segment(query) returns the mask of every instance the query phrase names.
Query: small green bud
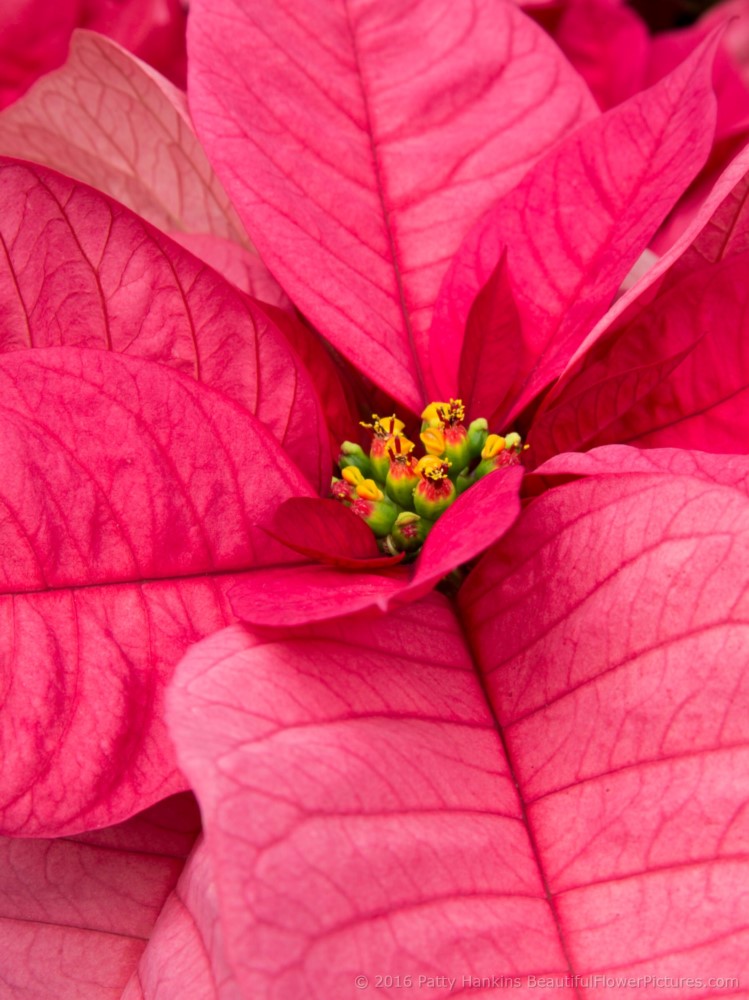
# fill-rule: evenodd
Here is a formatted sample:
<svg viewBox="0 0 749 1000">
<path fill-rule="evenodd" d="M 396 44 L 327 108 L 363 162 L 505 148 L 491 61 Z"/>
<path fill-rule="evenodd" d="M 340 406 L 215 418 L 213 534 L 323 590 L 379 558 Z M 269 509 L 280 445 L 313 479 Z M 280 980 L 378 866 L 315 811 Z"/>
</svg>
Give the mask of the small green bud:
<svg viewBox="0 0 749 1000">
<path fill-rule="evenodd" d="M 468 429 L 468 441 L 471 461 L 475 460 L 480 456 L 488 435 L 488 424 L 486 418 L 478 418 L 470 423 Z"/>
<path fill-rule="evenodd" d="M 338 458 L 338 464 L 341 469 L 351 466 L 359 468 L 365 478 L 372 478 L 372 469 L 370 460 L 360 445 L 349 441 L 344 441 L 341 446 L 341 452 Z"/>
</svg>

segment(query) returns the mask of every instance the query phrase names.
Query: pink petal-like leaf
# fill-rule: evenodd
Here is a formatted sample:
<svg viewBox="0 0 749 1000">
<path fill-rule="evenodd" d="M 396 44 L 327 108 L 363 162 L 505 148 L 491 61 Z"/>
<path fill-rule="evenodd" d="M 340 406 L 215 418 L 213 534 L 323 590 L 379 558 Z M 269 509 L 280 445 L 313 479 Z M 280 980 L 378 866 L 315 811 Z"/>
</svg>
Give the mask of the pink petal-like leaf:
<svg viewBox="0 0 749 1000">
<path fill-rule="evenodd" d="M 75 839 L 45 840 L 0 839 L 0 949 L 0 980 L 4 998 L 36 1000 L 119 1000 L 162 908 L 176 882 L 197 832 L 197 810 L 181 797 L 159 805 L 123 824 Z"/>
<path fill-rule="evenodd" d="M 515 976 L 532 996 L 531 975 L 559 977 L 555 997 L 576 995 L 564 975 L 695 975 L 743 978 L 746 967 L 746 779 L 749 692 L 743 667 L 748 650 L 745 565 L 749 556 L 749 501 L 739 492 L 692 476 L 658 475 L 603 476 L 561 487 L 534 502 L 509 533 L 477 567 L 459 597 L 463 625 L 477 659 L 473 662 L 448 604 L 433 596 L 381 620 L 349 619 L 299 630 L 248 632 L 235 626 L 192 648 L 178 670 L 169 716 L 182 763 L 200 799 L 219 897 L 226 957 L 242 989 L 258 999 L 274 996 L 351 997 L 355 976 L 424 976 L 418 996 L 442 997 L 445 976 Z M 384 985 L 383 995 L 396 997 L 401 987 Z"/>
<path fill-rule="evenodd" d="M 138 964 L 120 1000 L 174 1000 L 185 995 L 185 986 L 189 983 L 189 1000 L 217 1000 L 240 995 L 231 993 L 235 982 L 224 960 L 221 928 L 218 919 L 218 906 L 209 855 L 204 845 L 199 843 L 187 861 L 176 887 L 165 903 Z"/>
<path fill-rule="evenodd" d="M 609 109 L 644 88 L 651 46 L 651 41 L 646 24 L 631 7 L 614 0 L 567 0 L 554 36 L 556 42 L 587 83 L 602 109 Z"/>
<path fill-rule="evenodd" d="M 327 484 L 330 470 L 327 435 L 313 381 L 259 305 L 242 295 L 195 258 L 126 209 L 85 186 L 40 167 L 0 159 L 0 239 L 5 250 L 0 255 L 0 350 L 65 345 L 106 348 L 170 365 L 218 389 L 257 415 L 271 430 L 315 485 Z"/>
<path fill-rule="evenodd" d="M 261 254 L 297 305 L 340 351 L 403 404 L 418 411 L 425 400 L 426 335 L 436 294 L 448 262 L 480 212 L 516 183 L 544 150 L 595 111 L 587 90 L 542 31 L 510 4 L 483 0 L 422 0 L 371 5 L 358 0 L 315 0 L 298 9 L 258 0 L 219 7 L 207 0 L 190 6 L 190 105 L 199 135 Z M 223 69 L 228 62 L 237 71 L 229 76 Z"/>
<path fill-rule="evenodd" d="M 304 497 L 287 499 L 275 510 L 271 519 L 262 526 L 267 533 L 293 550 L 320 562 L 347 569 L 390 568 L 404 557 L 383 556 L 378 550 L 374 534 L 361 518 L 335 500 Z"/>
<path fill-rule="evenodd" d="M 66 65 L 42 78 L 26 96 L 0 114 L 0 154 L 46 165 L 105 192 L 163 230 L 210 234 L 249 246 L 245 231 L 192 129 L 184 94 L 110 39 L 88 31 L 75 32 Z"/>
<path fill-rule="evenodd" d="M 103 352 L 68 348 L 18 352 L 0 357 L 0 395 L 2 399 L 0 560 L 4 710 L 1 801 L 3 831 L 29 834 L 62 833 L 115 822 L 183 786 L 162 721 L 163 692 L 176 662 L 190 644 L 232 620 L 225 594 L 240 577 L 229 571 L 290 560 L 294 556 L 256 527 L 284 498 L 310 492 L 305 480 L 279 452 L 269 433 L 248 413 L 209 389 L 164 367 Z"/>
<path fill-rule="evenodd" d="M 644 450 L 623 445 L 614 445 L 598 448 L 586 453 L 567 453 L 555 456 L 524 479 L 524 493 L 537 488 L 542 484 L 553 485 L 563 479 L 587 476 L 634 473 L 659 473 L 688 476 L 716 484 L 729 486 L 749 497 L 749 457 L 741 455 L 719 455 L 677 448 L 652 449 Z"/>
<path fill-rule="evenodd" d="M 403 603 L 412 602 L 428 592 L 453 570 L 472 561 L 506 532 L 520 511 L 519 491 L 523 473 L 520 467 L 498 470 L 486 476 L 460 496 L 435 524 L 410 572 L 404 567 L 381 573 L 352 572 L 316 565 L 263 569 L 245 576 L 230 590 L 231 607 L 238 619 L 257 625 L 294 626 L 352 614 L 368 609 L 387 611 Z"/>
<path fill-rule="evenodd" d="M 433 325 L 432 356 L 435 368 L 440 365 L 442 396 L 452 393 L 463 330 L 473 298 L 490 275 L 506 246 L 510 280 L 521 316 L 523 341 L 515 346 L 519 372 L 502 402 L 508 417 L 518 412 L 536 393 L 561 372 L 578 345 L 607 308 L 619 286 L 656 229 L 708 156 L 715 119 L 715 102 L 711 88 L 711 61 L 716 42 L 714 38 L 664 81 L 578 130 L 535 166 L 511 193 L 498 201 L 475 228 L 459 252 L 442 287 Z"/>
<path fill-rule="evenodd" d="M 749 309 L 749 251 L 679 276 L 676 266 L 659 289 L 659 295 L 621 328 L 617 325 L 597 340 L 560 385 L 529 436 L 534 462 L 539 462 L 560 451 L 629 442 L 652 447 L 685 447 L 714 452 L 744 452 L 748 450 L 746 413 L 749 399 L 749 345 L 743 333 L 742 318 Z"/>
<path fill-rule="evenodd" d="M 207 264 L 242 291 L 266 305 L 270 305 L 286 312 L 293 313 L 293 307 L 288 297 L 268 271 L 256 253 L 243 245 L 211 234 L 171 231 L 167 234 L 178 243 Z"/>
<path fill-rule="evenodd" d="M 495 428 L 501 415 L 498 405 L 513 385 L 520 360 L 517 351 L 522 335 L 521 322 L 511 285 L 506 256 L 504 251 L 499 262 L 476 297 L 469 312 L 460 358 L 458 381 L 459 396 L 463 399 L 472 417 L 482 416 L 487 419 L 491 428 Z"/>
<path fill-rule="evenodd" d="M 507 536 L 483 559 L 459 595 L 460 624 L 445 600 L 433 596 L 381 619 L 351 618 L 297 630 L 246 632 L 235 626 L 192 648 L 179 668 L 168 714 L 182 764 L 198 793 L 213 865 L 226 956 L 242 990 L 255 998 L 313 996 L 349 1000 L 358 976 L 423 976 L 417 996 L 435 999 L 445 995 L 445 977 L 481 976 L 518 977 L 522 995 L 534 994 L 530 976 L 556 976 L 554 997 L 577 995 L 566 975 L 735 977 L 731 996 L 747 972 L 747 757 L 749 707 L 746 566 L 749 555 L 749 500 L 736 490 L 685 475 L 605 475 L 561 487 L 534 501 Z M 403 989 L 386 981 L 381 992 L 395 999 Z"/>
</svg>

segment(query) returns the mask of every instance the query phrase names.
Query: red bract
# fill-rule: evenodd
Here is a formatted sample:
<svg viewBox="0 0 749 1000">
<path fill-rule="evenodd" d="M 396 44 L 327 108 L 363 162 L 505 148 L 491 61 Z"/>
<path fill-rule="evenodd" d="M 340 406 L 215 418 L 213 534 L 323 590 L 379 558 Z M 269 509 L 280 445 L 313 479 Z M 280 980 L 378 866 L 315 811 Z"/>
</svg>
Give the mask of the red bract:
<svg viewBox="0 0 749 1000">
<path fill-rule="evenodd" d="M 124 994 L 126 1000 L 173 1000 L 189 986 L 200 1000 L 343 1000 L 359 994 L 362 975 L 382 996 L 467 994 L 492 997 L 508 978 L 528 997 L 551 975 L 550 996 L 612 995 L 594 975 L 661 976 L 734 979 L 746 974 L 746 790 L 745 567 L 749 552 L 748 460 L 605 448 L 586 456 L 557 455 L 525 478 L 520 467 L 497 470 L 466 491 L 435 525 L 414 565 L 384 567 L 349 512 L 318 498 L 277 442 L 321 479 L 327 439 L 311 380 L 280 336 L 284 329 L 331 387 L 339 376 L 307 327 L 277 321 L 125 209 L 42 168 L 7 164 L 5 309 L 9 346 L 62 345 L 0 359 L 9 434 L 5 572 L 30 652 L 8 672 L 14 685 L 31 678 L 9 715 L 28 744 L 7 811 L 18 831 L 49 833 L 111 822 L 190 781 L 206 827 Z M 746 390 L 742 366 L 722 363 L 742 311 L 744 163 L 732 168 L 688 234 L 635 289 L 609 310 L 619 284 L 707 156 L 714 124 L 710 41 L 657 86 L 599 119 L 586 90 L 542 32 L 513 5 L 501 3 L 214 3 L 191 8 L 192 108 L 205 151 L 253 241 L 310 322 L 400 404 L 419 410 L 433 385 L 460 386 L 498 422 L 517 416 L 531 466 L 562 448 L 600 443 L 586 391 L 611 408 L 610 424 L 663 443 L 642 415 L 681 409 L 701 443 L 711 428 L 700 407 L 727 406 L 719 447 L 739 451 L 746 420 L 722 396 Z M 429 592 L 458 566 L 468 575 L 456 598 Z M 681 303 L 705 306 L 703 336 Z M 189 650 L 164 696 L 177 656 Z"/>
</svg>

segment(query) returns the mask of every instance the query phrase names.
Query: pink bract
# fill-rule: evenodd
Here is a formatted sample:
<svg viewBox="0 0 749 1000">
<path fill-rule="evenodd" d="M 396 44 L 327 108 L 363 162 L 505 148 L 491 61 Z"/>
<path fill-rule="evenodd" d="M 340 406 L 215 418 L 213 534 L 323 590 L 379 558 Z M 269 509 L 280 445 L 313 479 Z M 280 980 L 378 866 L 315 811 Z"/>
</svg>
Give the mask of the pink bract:
<svg viewBox="0 0 749 1000">
<path fill-rule="evenodd" d="M 494 0 L 313 0 L 309 3 L 197 0 L 190 12 L 192 130 L 182 132 L 178 152 L 204 145 L 197 168 L 183 173 L 196 193 L 226 189 L 249 236 L 304 318 L 262 306 L 112 198 L 39 165 L 0 162 L 0 318 L 4 472 L 0 479 L 6 698 L 5 832 L 26 837 L 69 835 L 54 842 L 10 840 L 5 911 L 13 989 L 36 1000 L 349 1000 L 366 987 L 384 997 L 466 995 L 569 997 L 631 997 L 616 977 L 691 977 L 710 985 L 675 989 L 679 996 L 740 995 L 747 969 L 747 585 L 749 513 L 744 329 L 746 154 L 725 173 L 681 240 L 613 306 L 620 283 L 707 158 L 715 126 L 711 37 L 659 84 L 599 117 L 587 88 L 548 38 L 516 5 Z M 415 564 L 387 566 L 352 514 L 322 499 L 329 470 L 328 435 L 374 398 L 417 413 L 431 392 L 460 388 L 500 432 L 518 428 L 530 444 L 524 466 L 491 472 L 438 520 Z M 136 821 L 142 858 L 122 861 L 130 842 L 113 823 L 189 785 L 199 801 L 204 832 L 183 868 L 186 844 Z M 177 97 L 123 52 L 89 37 L 78 52 L 99 50 L 103 93 L 113 100 L 112 59 L 159 104 L 133 161 L 132 178 L 142 178 L 163 123 L 181 122 Z M 223 226 L 234 209 L 205 212 L 198 232 L 178 196 L 180 238 L 253 252 Z M 157 168 L 144 186 L 151 206 L 170 192 Z M 88 928 L 111 935 L 76 968 Z M 37 129 L 45 106 L 30 93 L 19 114 Z M 108 187 L 117 175 L 104 155 L 90 180 Z M 54 966 L 53 993 L 36 987 L 41 962 Z M 76 54 L 58 78 L 76 97 Z M 664 990 L 649 978 L 636 992 L 653 1000 Z M 91 862 L 79 841 L 113 852 Z M 650 451 L 610 444 L 625 437 Z"/>
</svg>

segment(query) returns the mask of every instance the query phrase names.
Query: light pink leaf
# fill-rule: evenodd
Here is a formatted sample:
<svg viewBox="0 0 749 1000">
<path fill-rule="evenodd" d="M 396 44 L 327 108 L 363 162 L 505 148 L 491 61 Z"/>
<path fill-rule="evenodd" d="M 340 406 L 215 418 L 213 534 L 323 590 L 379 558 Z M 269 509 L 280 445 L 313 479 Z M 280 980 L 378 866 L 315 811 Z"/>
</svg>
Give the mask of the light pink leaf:
<svg viewBox="0 0 749 1000">
<path fill-rule="evenodd" d="M 229 595 L 232 609 L 238 619 L 257 625 L 289 627 L 326 620 L 371 609 L 387 612 L 404 603 L 411 603 L 430 591 L 441 579 L 478 556 L 506 532 L 520 511 L 519 491 L 523 473 L 519 466 L 493 472 L 463 493 L 434 525 L 414 565 L 407 571 L 404 566 L 376 573 L 358 572 L 317 565 L 271 568 L 246 575 L 232 587 Z"/>
<path fill-rule="evenodd" d="M 210 234 L 250 246 L 243 227 L 193 131 L 184 94 L 112 40 L 90 31 L 75 31 L 66 65 L 43 77 L 26 96 L 0 114 L 0 154 L 41 163 L 108 194 L 160 229 Z"/>
<path fill-rule="evenodd" d="M 236 625 L 192 648 L 178 670 L 168 713 L 182 763 L 200 797 L 214 872 L 226 956 L 243 992 L 255 998 L 305 996 L 349 1000 L 358 976 L 423 976 L 417 996 L 444 997 L 444 977 L 483 977 L 518 977 L 519 996 L 534 993 L 533 977 L 554 977 L 554 997 L 577 995 L 567 976 L 697 976 L 735 977 L 733 997 L 747 971 L 747 745 L 748 712 L 746 563 L 749 558 L 749 500 L 737 491 L 690 477 L 660 474 L 601 477 L 561 487 L 536 500 L 472 574 L 459 597 L 462 622 L 436 594 L 380 620 L 360 616 L 295 630 L 244 631 Z M 403 987 L 385 979 L 381 995 L 396 998 Z M 477 995 L 495 996 L 496 981 Z"/>
<path fill-rule="evenodd" d="M 300 8 L 257 0 L 220 8 L 206 0 L 192 4 L 190 18 L 190 105 L 198 133 L 263 258 L 302 311 L 344 355 L 403 404 L 418 412 L 425 399 L 423 367 L 432 306 L 448 261 L 480 212 L 514 184 L 550 145 L 594 112 L 590 95 L 542 31 L 510 4 L 448 0 L 370 4 L 357 0 L 316 0 Z"/>
<path fill-rule="evenodd" d="M 510 772 L 458 625 L 445 598 L 434 596 L 385 620 L 330 624 L 305 631 L 305 636 L 253 636 L 236 626 L 195 647 L 183 663 L 171 699 L 170 717 L 182 764 L 198 790 L 216 882 L 226 956 L 244 994 L 259 999 L 275 996 L 351 998 L 357 974 L 368 976 L 374 989 L 375 975 L 467 975 L 506 971 L 564 971 L 565 964 L 527 837 Z M 444 996 L 444 991 L 421 986 L 418 997 Z M 385 987 L 382 996 L 396 996 L 395 989 Z"/>
<path fill-rule="evenodd" d="M 715 119 L 715 104 L 710 81 L 714 38 L 664 81 L 578 130 L 538 163 L 511 193 L 496 203 L 473 230 L 457 256 L 443 284 L 433 326 L 432 356 L 435 368 L 440 365 L 442 395 L 452 392 L 464 325 L 475 294 L 486 281 L 506 247 L 509 272 L 523 327 L 523 343 L 514 347 L 519 363 L 515 384 L 502 402 L 508 418 L 517 413 L 536 393 L 561 372 L 579 344 L 607 308 L 619 286 L 656 229 L 708 156 Z"/>
<path fill-rule="evenodd" d="M 268 271 L 256 253 L 245 246 L 211 234 L 178 232 L 170 231 L 168 235 L 195 256 L 202 260 L 242 291 L 263 303 L 268 304 L 293 315 L 293 307 L 288 297 Z"/>
<path fill-rule="evenodd" d="M 87 835 L 86 839 L 32 840 L 0 838 L 0 941 L 2 948 L 2 969 L 0 976 L 5 997 L 30 1000 L 119 1000 L 165 901 L 174 887 L 197 830 L 197 812 L 177 797 L 119 826 Z"/>
<path fill-rule="evenodd" d="M 703 977 L 746 975 L 747 898 L 740 889 L 747 875 L 747 657 L 746 561 L 749 556 L 749 506 L 745 494 L 695 478 L 658 474 L 597 477 L 561 487 L 534 501 L 506 539 L 483 560 L 460 595 L 460 605 L 502 729 L 573 968 L 585 974 L 613 970 L 621 976 L 686 975 L 696 962 Z"/>
<path fill-rule="evenodd" d="M 241 295 L 211 270 L 126 209 L 86 187 L 39 167 L 0 159 L 0 350 L 65 345 L 104 348 L 157 361 L 189 374 L 226 394 L 259 416 L 314 483 L 327 485 L 330 470 L 327 436 L 314 384 L 279 332 L 255 302 Z"/>
<path fill-rule="evenodd" d="M 233 994 L 234 980 L 225 963 L 213 873 L 205 846 L 199 842 L 187 862 L 178 883 L 164 905 L 136 969 L 120 1000 L 175 1000 L 184 994 L 188 983 L 190 1000 L 228 1000 L 231 996 L 239 1000 L 240 994 Z"/>
<path fill-rule="evenodd" d="M 103 352 L 67 348 L 20 352 L 0 357 L 0 454 L 4 471 L 0 484 L 0 604 L 4 702 L 2 792 L 2 830 L 33 835 L 67 832 L 115 822 L 183 786 L 162 721 L 163 692 L 176 662 L 190 644 L 232 620 L 224 595 L 240 577 L 230 572 L 294 557 L 255 526 L 286 497 L 310 492 L 305 480 L 279 452 L 269 433 L 247 412 L 203 386 L 164 367 Z"/>
</svg>

